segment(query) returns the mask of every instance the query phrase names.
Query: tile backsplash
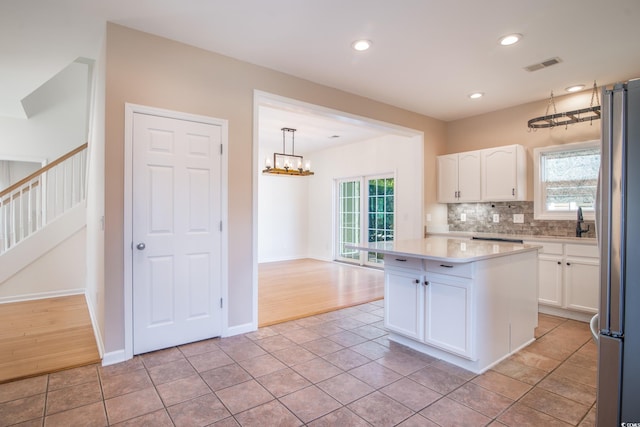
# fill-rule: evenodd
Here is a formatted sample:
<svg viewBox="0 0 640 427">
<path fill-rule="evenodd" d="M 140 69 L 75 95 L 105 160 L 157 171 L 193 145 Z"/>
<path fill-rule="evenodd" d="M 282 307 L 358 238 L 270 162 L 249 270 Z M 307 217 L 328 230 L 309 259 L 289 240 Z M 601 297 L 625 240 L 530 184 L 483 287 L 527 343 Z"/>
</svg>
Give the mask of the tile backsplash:
<svg viewBox="0 0 640 427">
<path fill-rule="evenodd" d="M 543 236 L 576 237 L 576 221 L 564 220 L 560 221 L 546 220 L 534 220 L 534 209 L 533 202 L 491 202 L 489 203 L 464 203 L 448 204 L 448 219 L 449 231 L 456 231 L 526 235 Z M 583 229 L 589 227 L 589 231 L 581 236 L 595 238 L 595 225 L 593 221 L 585 221 L 582 225 Z M 513 214 L 522 214 L 525 220 L 522 224 L 513 222 Z M 495 214 L 499 215 L 499 223 L 492 222 Z M 466 221 L 460 221 L 463 213 L 466 217 Z"/>
</svg>

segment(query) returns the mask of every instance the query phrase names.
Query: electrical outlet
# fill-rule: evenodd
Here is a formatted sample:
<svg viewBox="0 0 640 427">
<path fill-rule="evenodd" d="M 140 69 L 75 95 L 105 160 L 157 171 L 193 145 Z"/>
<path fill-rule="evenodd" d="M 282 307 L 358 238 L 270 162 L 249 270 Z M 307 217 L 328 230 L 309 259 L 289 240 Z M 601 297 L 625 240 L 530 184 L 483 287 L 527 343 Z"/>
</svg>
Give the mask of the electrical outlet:
<svg viewBox="0 0 640 427">
<path fill-rule="evenodd" d="M 463 222 L 467 221 L 466 220 L 466 213 L 461 213 L 460 217 L 460 221 Z"/>
<path fill-rule="evenodd" d="M 513 223 L 516 224 L 520 224 L 524 223 L 524 214 L 513 214 Z"/>
<path fill-rule="evenodd" d="M 493 214 L 493 222 L 495 223 L 499 223 L 499 214 Z"/>
</svg>

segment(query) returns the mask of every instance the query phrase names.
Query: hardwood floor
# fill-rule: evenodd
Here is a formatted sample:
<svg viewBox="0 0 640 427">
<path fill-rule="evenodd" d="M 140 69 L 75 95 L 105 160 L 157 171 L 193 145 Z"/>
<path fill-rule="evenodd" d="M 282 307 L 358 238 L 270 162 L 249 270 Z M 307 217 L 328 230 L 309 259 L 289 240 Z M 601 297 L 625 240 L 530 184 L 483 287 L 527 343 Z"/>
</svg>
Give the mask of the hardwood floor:
<svg viewBox="0 0 640 427">
<path fill-rule="evenodd" d="M 14 303 L 0 304 L 0 383 L 12 380 L 100 362 L 99 355 L 84 295 L 62 297 Z M 259 264 L 259 326 L 266 326 L 338 309 L 382 299 L 384 294 L 384 279 L 382 271 L 343 264 L 306 259 L 291 261 Z"/>
<path fill-rule="evenodd" d="M 340 263 L 301 259 L 302 260 L 285 261 L 259 264 L 258 293 L 258 320 L 261 327 L 361 304 L 381 299 L 384 295 L 384 276 L 382 270 L 366 268 Z"/>
<path fill-rule="evenodd" d="M 23 302 L 0 304 L 0 383 L 13 379 L 31 376 L 99 362 L 100 359 L 84 295 L 69 296 Z"/>
</svg>

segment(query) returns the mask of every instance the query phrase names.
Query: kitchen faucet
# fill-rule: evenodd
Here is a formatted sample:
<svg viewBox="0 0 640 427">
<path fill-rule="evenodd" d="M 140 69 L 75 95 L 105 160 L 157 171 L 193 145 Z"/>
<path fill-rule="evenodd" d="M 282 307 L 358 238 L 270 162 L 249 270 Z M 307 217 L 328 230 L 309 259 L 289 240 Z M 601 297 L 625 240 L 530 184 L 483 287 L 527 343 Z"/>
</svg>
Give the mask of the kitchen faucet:
<svg viewBox="0 0 640 427">
<path fill-rule="evenodd" d="M 582 208 L 578 207 L 577 213 L 576 232 L 576 237 L 582 237 L 582 234 L 586 233 L 591 230 L 590 229 L 590 225 L 587 225 L 587 228 L 585 229 L 582 228 L 582 224 L 584 221 L 583 217 Z"/>
</svg>

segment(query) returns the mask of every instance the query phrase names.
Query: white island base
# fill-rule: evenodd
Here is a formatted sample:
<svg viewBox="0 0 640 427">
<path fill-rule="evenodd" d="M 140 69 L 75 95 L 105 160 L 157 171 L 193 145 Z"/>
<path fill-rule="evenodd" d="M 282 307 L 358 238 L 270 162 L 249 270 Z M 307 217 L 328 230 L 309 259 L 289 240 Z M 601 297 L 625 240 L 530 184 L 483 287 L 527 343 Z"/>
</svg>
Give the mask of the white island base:
<svg viewBox="0 0 640 427">
<path fill-rule="evenodd" d="M 396 242 L 396 248 L 383 247 L 385 254 L 385 326 L 389 331 L 391 340 L 461 367 L 477 374 L 482 373 L 535 340 L 538 307 L 537 294 L 537 247 L 510 243 L 471 243 L 467 240 L 446 239 L 446 244 L 433 240 L 428 248 L 445 245 L 456 257 L 437 256 L 427 251 L 397 249 L 403 242 Z M 460 246 L 465 250 L 460 255 Z"/>
<path fill-rule="evenodd" d="M 467 370 L 476 374 L 481 374 L 488 370 L 513 354 L 535 341 L 535 338 L 532 338 L 521 346 L 506 354 L 494 361 L 490 362 L 479 359 L 474 361 L 456 355 L 440 349 L 391 332 L 388 335 L 389 340 L 406 346 L 417 351 L 447 362 Z"/>
</svg>

